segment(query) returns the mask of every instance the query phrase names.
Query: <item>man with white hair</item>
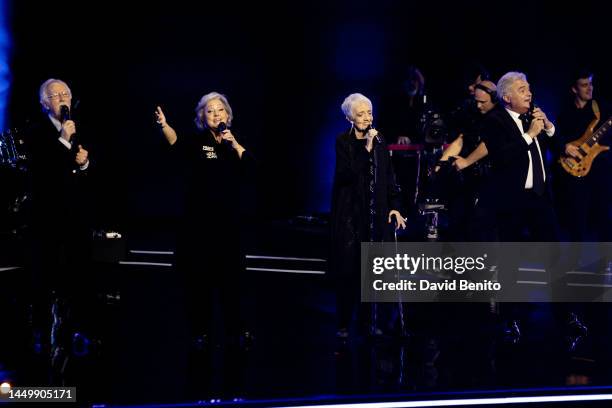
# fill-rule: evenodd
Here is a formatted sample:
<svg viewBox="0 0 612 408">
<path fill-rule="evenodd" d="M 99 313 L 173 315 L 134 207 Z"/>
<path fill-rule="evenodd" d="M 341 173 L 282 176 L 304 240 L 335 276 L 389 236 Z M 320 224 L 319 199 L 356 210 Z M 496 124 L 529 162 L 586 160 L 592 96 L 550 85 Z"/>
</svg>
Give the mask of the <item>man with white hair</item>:
<svg viewBox="0 0 612 408">
<path fill-rule="evenodd" d="M 508 72 L 499 79 L 497 86 L 497 91 L 500 101 L 500 106 L 490 112 L 485 118 L 481 134 L 492 165 L 491 183 L 489 191 L 490 198 L 494 198 L 500 241 L 523 241 L 523 231 L 528 230 L 530 241 L 555 241 L 557 228 L 550 195 L 548 191 L 548 177 L 544 163 L 545 153 L 544 149 L 555 132 L 554 125 L 540 108 L 534 107 L 532 101 L 533 97 L 526 76 L 519 72 Z"/>
<path fill-rule="evenodd" d="M 30 184 L 31 212 L 29 222 L 29 231 L 31 246 L 31 254 L 33 321 L 35 332 L 39 332 L 43 340 L 43 350 L 50 333 L 50 354 L 52 369 L 51 384 L 59 384 L 63 382 L 70 350 L 75 346 L 69 343 L 75 338 L 78 322 L 86 312 L 83 306 L 84 286 L 90 250 L 89 245 L 91 234 L 89 227 L 91 205 L 88 174 L 90 168 L 89 153 L 76 138 L 81 129 L 72 118 L 72 92 L 64 81 L 57 79 L 49 79 L 40 86 L 39 97 L 43 113 L 25 132 L 25 144 L 27 149 Z M 80 332 L 78 338 L 84 338 Z"/>
<path fill-rule="evenodd" d="M 486 115 L 481 134 L 492 167 L 490 176 L 483 188 L 482 198 L 492 210 L 496 219 L 498 239 L 503 242 L 532 241 L 557 241 L 557 227 L 551 198 L 547 188 L 548 180 L 547 173 L 544 165 L 545 147 L 555 134 L 555 127 L 543 111 L 533 105 L 533 96 L 525 74 L 518 72 L 508 72 L 499 79 L 497 86 L 497 92 L 500 102 L 498 106 Z M 506 343 L 517 343 L 520 337 L 519 322 L 527 310 L 517 305 L 506 304 L 500 309 L 504 322 L 503 338 Z M 510 295 L 517 283 L 518 273 L 518 258 L 504 258 L 499 265 L 499 280 L 505 294 Z"/>
</svg>

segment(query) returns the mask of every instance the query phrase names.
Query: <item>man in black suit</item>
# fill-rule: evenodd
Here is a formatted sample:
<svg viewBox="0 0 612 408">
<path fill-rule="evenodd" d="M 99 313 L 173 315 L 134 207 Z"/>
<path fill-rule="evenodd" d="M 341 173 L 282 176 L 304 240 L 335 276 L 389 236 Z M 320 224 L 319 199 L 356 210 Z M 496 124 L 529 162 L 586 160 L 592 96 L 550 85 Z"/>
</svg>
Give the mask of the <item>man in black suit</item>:
<svg viewBox="0 0 612 408">
<path fill-rule="evenodd" d="M 485 117 L 481 135 L 491 163 L 491 176 L 483 190 L 483 198 L 494 211 L 497 224 L 499 240 L 503 242 L 537 241 L 546 242 L 557 240 L 557 226 L 548 185 L 549 178 L 544 164 L 545 150 L 555 133 L 555 127 L 543 111 L 533 105 L 531 91 L 525 75 L 519 72 L 508 72 L 499 79 L 497 89 L 500 104 Z M 499 280 L 502 285 L 503 295 L 510 296 L 517 287 L 519 260 L 519 253 L 499 259 Z M 502 308 L 504 322 L 504 341 L 512 343 L 516 343 L 520 337 L 518 319 L 525 316 L 526 309 L 517 305 L 507 305 Z M 547 264 L 545 268 L 550 269 L 552 264 Z"/>
<path fill-rule="evenodd" d="M 532 94 L 525 75 L 519 72 L 508 72 L 499 79 L 497 89 L 501 104 L 488 114 L 483 124 L 482 135 L 492 166 L 491 184 L 487 190 L 494 202 L 501 241 L 522 241 L 526 239 L 533 241 L 555 241 L 557 227 L 548 186 L 548 177 L 544 163 L 545 149 L 555 132 L 555 127 L 540 108 L 529 109 L 532 102 Z M 526 230 L 529 236 L 523 236 Z"/>
<path fill-rule="evenodd" d="M 72 93 L 67 84 L 59 79 L 49 79 L 41 85 L 39 94 L 43 115 L 26 130 L 25 140 L 28 152 L 31 206 L 29 233 L 31 255 L 33 319 L 35 335 L 42 337 L 40 343 L 44 346 L 51 332 L 49 351 L 55 375 L 51 379 L 51 384 L 62 384 L 64 379 L 62 370 L 65 366 L 69 344 L 74 335 L 74 322 L 82 312 L 83 283 L 88 272 L 90 232 L 88 223 L 90 202 L 88 184 L 88 174 L 90 170 L 89 152 L 77 141 L 77 124 L 71 118 Z"/>
</svg>

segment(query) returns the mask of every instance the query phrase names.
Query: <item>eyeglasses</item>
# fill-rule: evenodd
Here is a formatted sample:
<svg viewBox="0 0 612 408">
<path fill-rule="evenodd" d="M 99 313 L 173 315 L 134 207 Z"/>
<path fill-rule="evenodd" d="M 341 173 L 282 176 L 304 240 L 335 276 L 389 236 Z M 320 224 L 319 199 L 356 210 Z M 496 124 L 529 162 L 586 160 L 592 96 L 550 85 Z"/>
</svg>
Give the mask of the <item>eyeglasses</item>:
<svg viewBox="0 0 612 408">
<path fill-rule="evenodd" d="M 56 93 L 58 92 L 54 93 L 48 95 L 47 98 L 51 100 L 56 100 L 60 98 L 60 96 L 64 98 L 67 98 L 71 96 L 70 92 L 66 91 L 62 91 L 64 92 Z"/>
</svg>

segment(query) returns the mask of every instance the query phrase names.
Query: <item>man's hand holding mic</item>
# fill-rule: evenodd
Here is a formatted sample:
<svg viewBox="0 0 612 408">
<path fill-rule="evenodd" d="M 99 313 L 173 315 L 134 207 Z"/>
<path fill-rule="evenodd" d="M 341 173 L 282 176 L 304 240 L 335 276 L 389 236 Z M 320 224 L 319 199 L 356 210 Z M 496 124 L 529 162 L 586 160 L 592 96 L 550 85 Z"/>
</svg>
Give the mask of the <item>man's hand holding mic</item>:
<svg viewBox="0 0 612 408">
<path fill-rule="evenodd" d="M 527 132 L 529 136 L 533 139 L 536 139 L 540 133 L 544 130 L 544 121 L 541 119 L 534 118 L 531 122 L 531 123 Z"/>
<path fill-rule="evenodd" d="M 76 132 L 76 127 L 75 122 L 71 118 L 70 106 L 63 104 L 60 107 L 60 115 L 61 127 L 60 136 L 69 143 Z"/>
<path fill-rule="evenodd" d="M 544 112 L 538 107 L 537 106 L 534 110 L 533 115 L 534 120 L 541 120 L 544 126 L 544 129 L 547 130 L 551 129 L 553 127 L 553 123 L 549 120 Z"/>
<path fill-rule="evenodd" d="M 74 121 L 70 120 L 66 120 L 66 121 L 62 123 L 60 136 L 67 141 L 70 142 L 72 137 L 76 132 L 76 126 Z"/>
<path fill-rule="evenodd" d="M 533 111 L 532 116 L 532 120 L 529 129 L 527 133 L 534 139 L 537 138 L 540 133 L 545 130 L 547 131 L 553 128 L 553 123 L 549 120 L 544 112 L 537 106 Z"/>
</svg>

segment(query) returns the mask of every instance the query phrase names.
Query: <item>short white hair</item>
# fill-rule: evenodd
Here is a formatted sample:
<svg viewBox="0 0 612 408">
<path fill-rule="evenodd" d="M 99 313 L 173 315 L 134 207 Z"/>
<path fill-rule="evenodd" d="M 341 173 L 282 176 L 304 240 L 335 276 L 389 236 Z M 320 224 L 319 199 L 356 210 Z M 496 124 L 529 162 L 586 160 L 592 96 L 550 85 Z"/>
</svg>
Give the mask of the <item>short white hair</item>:
<svg viewBox="0 0 612 408">
<path fill-rule="evenodd" d="M 219 99 L 223 105 L 228 115 L 228 119 L 226 125 L 230 127 L 233 119 L 233 112 L 229 103 L 226 96 L 217 92 L 210 92 L 202 97 L 198 103 L 195 109 L 196 117 L 194 121 L 196 125 L 199 130 L 204 130 L 206 127 L 206 123 L 202 120 L 201 113 L 205 108 L 208 102 L 215 99 Z"/>
<path fill-rule="evenodd" d="M 371 100 L 362 94 L 358 93 L 353 93 L 346 97 L 343 102 L 341 106 L 342 111 L 347 118 L 353 119 L 353 107 L 358 103 L 364 102 L 368 104 L 372 109 L 372 104 Z"/>
<path fill-rule="evenodd" d="M 525 74 L 520 72 L 511 71 L 503 75 L 499 80 L 497 84 L 497 92 L 499 99 L 505 103 L 503 100 L 504 95 L 508 94 L 513 83 L 520 80 L 527 82 L 527 78 Z"/>
<path fill-rule="evenodd" d="M 62 85 L 68 89 L 70 96 L 73 96 L 69 86 L 63 81 L 59 79 L 51 78 L 42 83 L 39 89 L 39 98 L 41 105 L 46 108 L 48 107 L 48 89 L 50 85 L 54 83 L 58 83 Z"/>
</svg>

